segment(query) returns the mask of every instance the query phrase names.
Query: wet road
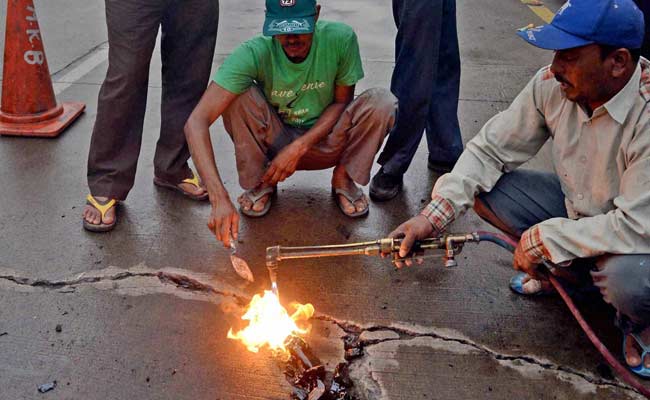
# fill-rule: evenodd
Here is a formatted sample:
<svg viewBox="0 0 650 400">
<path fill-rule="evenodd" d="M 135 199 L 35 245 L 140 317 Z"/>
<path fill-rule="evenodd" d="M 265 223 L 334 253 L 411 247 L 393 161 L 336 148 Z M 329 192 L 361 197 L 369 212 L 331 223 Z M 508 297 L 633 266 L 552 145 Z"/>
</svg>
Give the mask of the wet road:
<svg viewBox="0 0 650 400">
<path fill-rule="evenodd" d="M 406 191 L 389 203 L 372 203 L 369 217 L 353 222 L 342 216 L 329 194 L 330 171 L 300 172 L 280 186 L 277 200 L 268 216 L 260 220 L 243 219 L 238 252 L 250 262 L 257 282 L 247 285 L 230 269 L 229 252 L 215 242 L 206 227 L 209 205 L 196 203 L 152 186 L 153 152 L 160 121 L 160 56 L 153 56 L 144 142 L 135 187 L 119 213 L 119 226 L 110 234 L 96 235 L 82 230 L 80 216 L 86 192 L 85 165 L 99 87 L 105 74 L 107 46 L 102 2 L 98 0 L 37 1 L 36 5 L 58 100 L 85 101 L 86 113 L 57 140 L 0 137 L 0 399 L 56 398 L 61 399 L 284 399 L 291 392 L 281 370 L 267 352 L 249 353 L 241 344 L 226 339 L 226 332 L 236 321 L 243 303 L 269 286 L 263 261 L 266 246 L 323 244 L 379 239 L 426 204 L 435 176 L 426 169 L 426 146 L 424 142 L 405 180 Z M 318 314 L 307 340 L 330 370 L 344 358 L 343 335 L 355 334 L 365 344 L 363 356 L 350 362 L 351 373 L 359 398 L 412 399 L 518 398 L 525 399 L 593 399 L 634 398 L 634 393 L 615 380 L 558 298 L 523 299 L 512 294 L 506 285 L 512 272 L 508 254 L 490 244 L 466 247 L 455 269 L 446 269 L 438 261 L 396 272 L 384 260 L 363 257 L 282 263 L 279 271 L 283 299 L 313 303 Z M 518 0 L 458 1 L 459 36 L 463 66 L 459 115 L 465 141 L 472 137 L 487 119 L 505 108 L 538 68 L 550 62 L 552 54 L 528 46 L 513 33 L 519 26 L 541 22 L 540 17 Z M 394 27 L 389 0 L 324 1 L 322 18 L 347 22 L 357 29 L 366 75 L 356 91 L 389 84 L 393 63 Z M 260 31 L 264 6 L 259 0 L 222 1 L 215 69 L 240 41 Z M 233 199 L 239 194 L 231 144 L 219 121 L 211 130 L 222 177 Z M 621 339 L 602 303 L 589 299 L 579 304 L 608 346 L 618 353 Z M 488 228 L 471 211 L 452 225 L 454 233 Z M 550 169 L 549 155 L 545 150 L 529 164 L 531 168 Z M 37 385 L 57 380 L 56 389 L 39 395 Z M 191 278 L 199 285 L 177 285 L 169 276 Z M 552 10 L 560 5 L 556 0 L 547 3 Z M 4 25 L 5 3 L 0 5 Z"/>
</svg>

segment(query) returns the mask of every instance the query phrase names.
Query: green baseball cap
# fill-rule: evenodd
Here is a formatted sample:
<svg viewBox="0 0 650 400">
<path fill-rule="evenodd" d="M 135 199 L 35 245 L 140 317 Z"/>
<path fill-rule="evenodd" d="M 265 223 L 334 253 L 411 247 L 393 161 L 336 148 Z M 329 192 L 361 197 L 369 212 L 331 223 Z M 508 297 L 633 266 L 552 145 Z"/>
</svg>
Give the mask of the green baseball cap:
<svg viewBox="0 0 650 400">
<path fill-rule="evenodd" d="M 283 34 L 306 34 L 314 32 L 316 9 L 316 0 L 266 0 L 266 7 L 265 20 L 262 33 L 266 36 L 271 36 Z"/>
</svg>

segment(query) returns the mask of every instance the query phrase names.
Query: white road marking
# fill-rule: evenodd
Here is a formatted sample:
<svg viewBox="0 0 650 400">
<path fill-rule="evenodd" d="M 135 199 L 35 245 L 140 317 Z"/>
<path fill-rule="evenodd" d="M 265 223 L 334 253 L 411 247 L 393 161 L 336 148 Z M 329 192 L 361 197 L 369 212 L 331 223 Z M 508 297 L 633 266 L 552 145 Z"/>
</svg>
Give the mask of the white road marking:
<svg viewBox="0 0 650 400">
<path fill-rule="evenodd" d="M 104 47 L 101 47 L 97 49 L 89 56 L 53 83 L 54 92 L 57 96 L 88 73 L 108 59 L 108 46 Z"/>
</svg>

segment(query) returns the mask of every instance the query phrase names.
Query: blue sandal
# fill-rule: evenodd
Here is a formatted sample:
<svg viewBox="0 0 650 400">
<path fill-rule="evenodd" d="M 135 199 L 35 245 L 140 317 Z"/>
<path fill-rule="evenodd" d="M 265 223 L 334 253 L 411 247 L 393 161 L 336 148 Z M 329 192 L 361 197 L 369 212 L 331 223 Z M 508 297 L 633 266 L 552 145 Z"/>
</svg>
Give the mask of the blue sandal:
<svg viewBox="0 0 650 400">
<path fill-rule="evenodd" d="M 650 378 L 650 368 L 645 367 L 644 364 L 646 357 L 650 357 L 650 345 L 645 344 L 638 335 L 634 333 L 630 333 L 642 351 L 641 357 L 641 362 L 639 366 L 633 367 L 628 365 L 628 368 L 634 373 L 639 376 L 643 378 Z M 623 345 L 623 353 L 625 360 L 627 360 L 626 347 L 627 342 L 628 334 L 624 334 Z"/>
</svg>

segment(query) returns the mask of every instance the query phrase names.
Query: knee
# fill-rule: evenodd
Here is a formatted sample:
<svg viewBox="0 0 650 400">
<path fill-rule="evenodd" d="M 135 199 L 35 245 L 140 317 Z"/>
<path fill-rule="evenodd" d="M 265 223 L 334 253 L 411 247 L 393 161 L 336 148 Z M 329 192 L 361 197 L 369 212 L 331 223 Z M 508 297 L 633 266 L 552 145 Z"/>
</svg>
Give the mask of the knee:
<svg viewBox="0 0 650 400">
<path fill-rule="evenodd" d="M 490 221 L 490 220 L 493 215 L 486 204 L 482 199 L 482 195 L 480 195 L 476 197 L 475 196 L 473 208 L 476 214 L 481 218 L 486 221 Z"/>
<path fill-rule="evenodd" d="M 596 263 L 599 271 L 593 273 L 595 284 L 600 288 L 605 300 L 621 313 L 636 322 L 650 321 L 650 255 L 609 255 L 600 258 Z"/>
<path fill-rule="evenodd" d="M 482 219 L 503 232 L 513 237 L 519 237 L 522 235 L 523 231 L 512 226 L 505 219 L 505 221 L 492 210 L 489 204 L 485 199 L 487 193 L 480 193 L 474 200 L 473 208 L 476 214 Z"/>
<path fill-rule="evenodd" d="M 361 93 L 355 101 L 361 106 L 360 108 L 366 113 L 375 117 L 381 117 L 393 121 L 394 119 L 397 106 L 397 99 L 389 90 L 382 88 L 372 88 Z"/>
</svg>

